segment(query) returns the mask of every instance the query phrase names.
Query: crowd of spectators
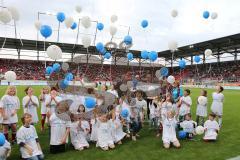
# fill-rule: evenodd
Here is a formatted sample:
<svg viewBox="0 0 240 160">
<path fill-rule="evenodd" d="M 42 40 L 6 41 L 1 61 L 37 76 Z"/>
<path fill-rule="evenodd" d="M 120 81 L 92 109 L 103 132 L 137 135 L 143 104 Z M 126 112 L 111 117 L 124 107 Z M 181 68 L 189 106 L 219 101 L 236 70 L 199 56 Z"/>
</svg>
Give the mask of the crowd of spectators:
<svg viewBox="0 0 240 160">
<path fill-rule="evenodd" d="M 78 64 L 70 63 L 70 71 L 75 75 L 80 78 L 84 76 L 90 80 L 97 81 L 109 81 L 114 80 L 118 78 L 122 78 L 130 80 L 133 76 L 138 75 L 142 79 L 149 81 L 156 80 L 155 75 L 155 71 L 160 68 L 146 67 L 142 67 L 134 66 L 136 67 L 128 66 L 122 66 L 94 64 Z M 201 82 L 205 80 L 214 80 L 220 82 L 224 81 L 231 82 L 240 82 L 240 61 L 231 61 L 227 62 L 216 63 L 206 64 L 201 64 L 190 66 L 186 66 L 185 70 L 180 70 L 179 67 L 169 68 L 169 72 L 177 78 L 175 79 L 191 80 Z M 3 75 L 6 71 L 11 70 L 16 72 L 18 80 L 46 80 L 45 69 L 45 62 L 24 60 L 20 60 L 0 59 L 0 74 Z M 53 62 L 47 62 L 47 66 L 53 64 Z"/>
</svg>

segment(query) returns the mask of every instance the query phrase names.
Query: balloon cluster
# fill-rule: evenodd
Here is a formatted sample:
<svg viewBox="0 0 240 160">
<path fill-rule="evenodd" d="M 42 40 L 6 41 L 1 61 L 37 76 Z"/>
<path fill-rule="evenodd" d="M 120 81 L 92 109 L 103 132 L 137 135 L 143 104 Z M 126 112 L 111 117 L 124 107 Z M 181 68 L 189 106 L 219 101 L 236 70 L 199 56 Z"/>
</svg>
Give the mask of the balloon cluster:
<svg viewBox="0 0 240 160">
<path fill-rule="evenodd" d="M 147 60 L 148 59 L 153 62 L 153 61 L 157 60 L 158 56 L 158 53 L 155 51 L 151 51 L 149 52 L 145 50 L 141 51 L 141 58 Z"/>
<path fill-rule="evenodd" d="M 204 19 L 208 19 L 210 16 L 210 12 L 208 11 L 204 11 L 203 13 L 203 17 Z M 213 19 L 213 20 L 217 18 L 218 16 L 219 15 L 215 12 L 212 12 L 211 15 L 211 19 Z"/>
</svg>

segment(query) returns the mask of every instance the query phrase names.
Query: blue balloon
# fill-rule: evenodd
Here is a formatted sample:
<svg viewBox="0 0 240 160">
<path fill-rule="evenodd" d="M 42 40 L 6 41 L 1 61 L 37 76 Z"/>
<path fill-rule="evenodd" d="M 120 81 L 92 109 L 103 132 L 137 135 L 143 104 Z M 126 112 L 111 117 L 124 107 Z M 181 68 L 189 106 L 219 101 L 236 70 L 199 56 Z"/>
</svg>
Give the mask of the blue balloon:
<svg viewBox="0 0 240 160">
<path fill-rule="evenodd" d="M 106 51 L 106 49 L 104 48 L 99 52 L 103 55 L 105 55 Z"/>
<path fill-rule="evenodd" d="M 70 82 L 66 79 L 60 81 L 60 86 L 58 86 L 62 89 L 66 89 L 68 87 L 69 83 Z"/>
<path fill-rule="evenodd" d="M 180 60 L 179 63 L 179 67 L 182 69 L 184 69 L 186 65 L 186 64 L 185 60 Z"/>
<path fill-rule="evenodd" d="M 200 56 L 195 56 L 194 59 L 195 62 L 198 63 L 199 63 L 201 59 Z"/>
<path fill-rule="evenodd" d="M 203 18 L 208 19 L 210 15 L 209 11 L 204 11 L 203 14 Z"/>
<path fill-rule="evenodd" d="M 57 19 L 59 22 L 63 22 L 65 19 L 65 14 L 62 12 L 58 12 L 57 15 Z"/>
<path fill-rule="evenodd" d="M 158 53 L 155 51 L 150 51 L 152 52 L 148 53 L 148 57 L 151 61 L 155 61 L 158 57 Z"/>
<path fill-rule="evenodd" d="M 174 88 L 172 92 L 172 95 L 173 99 L 177 99 L 178 97 L 178 88 Z"/>
<path fill-rule="evenodd" d="M 146 28 L 148 25 L 148 21 L 146 20 L 144 20 L 141 22 L 141 26 L 144 28 Z"/>
<path fill-rule="evenodd" d="M 97 29 L 100 31 L 104 29 L 104 24 L 102 23 L 97 23 Z"/>
<path fill-rule="evenodd" d="M 101 52 L 104 48 L 104 47 L 103 43 L 99 42 L 98 42 L 96 46 L 97 51 Z"/>
<path fill-rule="evenodd" d="M 141 52 L 141 58 L 144 59 L 148 59 L 148 51 L 144 50 L 142 51 Z"/>
<path fill-rule="evenodd" d="M 77 24 L 78 23 L 74 22 L 71 27 L 72 31 L 73 30 L 77 28 Z"/>
<path fill-rule="evenodd" d="M 160 69 L 161 76 L 167 76 L 168 74 L 168 68 L 164 67 Z"/>
<path fill-rule="evenodd" d="M 124 37 L 124 43 L 128 45 L 131 45 L 132 43 L 132 37 L 128 35 Z"/>
<path fill-rule="evenodd" d="M 52 32 L 52 28 L 50 26 L 46 25 L 42 25 L 40 29 L 40 32 L 43 37 L 47 38 L 51 36 Z"/>
<path fill-rule="evenodd" d="M 65 79 L 69 81 L 72 81 L 74 77 L 72 73 L 71 74 L 70 72 L 66 74 Z"/>
<path fill-rule="evenodd" d="M 105 59 L 110 59 L 111 57 L 111 53 L 107 52 L 106 52 L 104 56 Z"/>
<path fill-rule="evenodd" d="M 5 139 L 6 141 L 4 134 L 2 133 L 0 133 L 0 146 L 3 146 L 5 143 Z"/>
<path fill-rule="evenodd" d="M 121 115 L 123 118 L 127 118 L 129 115 L 129 111 L 127 109 L 123 109 L 121 112 Z"/>
<path fill-rule="evenodd" d="M 127 58 L 129 61 L 133 60 L 133 55 L 130 51 L 128 54 L 127 52 Z"/>
<path fill-rule="evenodd" d="M 178 135 L 179 137 L 179 139 L 185 139 L 187 137 L 187 133 L 184 131 L 179 131 Z"/>
<path fill-rule="evenodd" d="M 46 74 L 48 75 L 52 74 L 53 70 L 53 67 L 49 66 L 46 68 Z"/>
<path fill-rule="evenodd" d="M 59 72 L 61 68 L 61 65 L 58 63 L 54 63 L 53 66 L 53 71 L 55 72 Z"/>
<path fill-rule="evenodd" d="M 95 107 L 96 105 L 96 100 L 92 97 L 86 97 L 85 100 L 85 107 L 90 109 Z"/>
<path fill-rule="evenodd" d="M 182 97 L 184 95 L 184 91 L 182 87 L 181 86 L 179 96 Z"/>
</svg>

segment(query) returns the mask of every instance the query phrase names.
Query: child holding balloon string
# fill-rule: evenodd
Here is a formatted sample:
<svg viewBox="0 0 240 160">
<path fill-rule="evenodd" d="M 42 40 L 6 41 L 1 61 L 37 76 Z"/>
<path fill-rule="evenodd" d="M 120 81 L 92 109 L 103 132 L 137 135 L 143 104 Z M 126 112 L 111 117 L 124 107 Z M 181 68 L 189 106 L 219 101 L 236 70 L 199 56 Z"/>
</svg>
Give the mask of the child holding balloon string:
<svg viewBox="0 0 240 160">
<path fill-rule="evenodd" d="M 205 90 L 201 90 L 201 94 L 198 98 L 197 102 L 197 106 L 196 115 L 197 115 L 196 120 L 198 127 L 199 125 L 203 126 L 204 124 L 204 118 L 207 117 L 207 101 L 208 103 L 207 95 L 207 91 Z"/>
</svg>

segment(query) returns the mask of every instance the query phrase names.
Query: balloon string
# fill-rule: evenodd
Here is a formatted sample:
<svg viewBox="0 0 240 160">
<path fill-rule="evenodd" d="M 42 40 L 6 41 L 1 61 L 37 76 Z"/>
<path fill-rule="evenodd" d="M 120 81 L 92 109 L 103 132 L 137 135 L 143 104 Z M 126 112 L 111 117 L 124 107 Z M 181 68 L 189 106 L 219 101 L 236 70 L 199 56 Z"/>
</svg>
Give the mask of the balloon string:
<svg viewBox="0 0 240 160">
<path fill-rule="evenodd" d="M 5 47 L 6 39 L 6 29 L 7 29 L 5 24 L 4 28 L 5 32 L 4 31 L 5 34 L 3 43 L 1 49 L 3 49 L 4 45 Z M 2 3 L 3 3 L 3 2 L 2 1 Z"/>
<path fill-rule="evenodd" d="M 59 42 L 59 38 L 60 30 L 60 21 L 58 24 L 58 31 L 57 35 L 58 33 L 57 38 L 57 42 Z"/>
<path fill-rule="evenodd" d="M 45 43 L 46 39 L 44 39 L 44 52 L 45 52 L 44 56 L 45 60 L 45 69 L 46 67 L 46 54 Z"/>
</svg>

